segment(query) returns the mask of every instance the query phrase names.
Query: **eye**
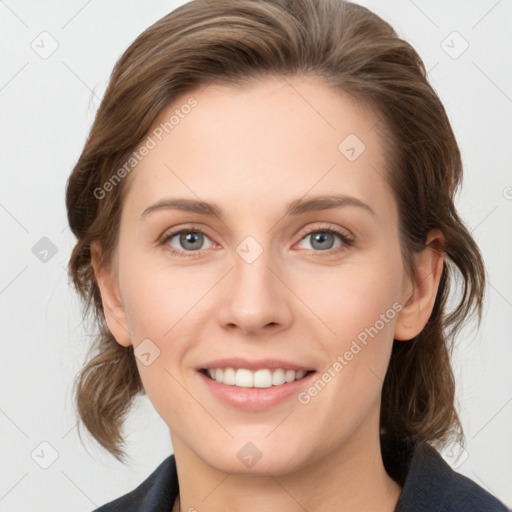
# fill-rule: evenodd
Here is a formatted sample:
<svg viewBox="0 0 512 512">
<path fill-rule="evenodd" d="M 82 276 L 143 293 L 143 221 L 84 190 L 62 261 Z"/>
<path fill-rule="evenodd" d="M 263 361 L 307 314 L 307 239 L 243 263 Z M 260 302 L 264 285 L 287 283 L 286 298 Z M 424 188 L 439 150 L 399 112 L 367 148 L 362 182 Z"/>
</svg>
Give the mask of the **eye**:
<svg viewBox="0 0 512 512">
<path fill-rule="evenodd" d="M 202 249 L 211 248 L 213 244 L 209 247 L 203 247 L 205 239 L 209 239 L 205 232 L 197 228 L 187 228 L 169 233 L 164 236 L 161 242 L 162 245 L 170 245 L 172 254 L 183 256 L 188 256 L 186 252 L 196 252 Z M 175 243 L 179 244 L 177 248 L 170 243 L 175 239 Z"/>
<path fill-rule="evenodd" d="M 311 240 L 308 247 L 316 252 L 328 252 L 331 254 L 344 250 L 354 244 L 354 240 L 342 232 L 330 227 L 318 229 L 308 231 L 301 239 L 301 243 L 303 241 Z M 336 237 L 341 241 L 338 245 L 334 246 Z"/>
<path fill-rule="evenodd" d="M 182 257 L 192 257 L 203 249 L 211 248 L 215 245 L 208 236 L 202 229 L 196 227 L 184 228 L 164 234 L 159 245 L 165 245 L 170 250 L 171 254 Z M 321 255 L 317 253 L 327 253 L 326 255 L 334 255 L 341 251 L 344 251 L 355 243 L 353 238 L 332 227 L 323 227 L 308 231 L 302 235 L 300 242 L 310 240 L 309 247 L 305 248 L 312 250 L 314 255 Z M 210 245 L 204 248 L 204 242 L 210 239 Z M 337 237 L 340 242 L 334 246 Z"/>
</svg>

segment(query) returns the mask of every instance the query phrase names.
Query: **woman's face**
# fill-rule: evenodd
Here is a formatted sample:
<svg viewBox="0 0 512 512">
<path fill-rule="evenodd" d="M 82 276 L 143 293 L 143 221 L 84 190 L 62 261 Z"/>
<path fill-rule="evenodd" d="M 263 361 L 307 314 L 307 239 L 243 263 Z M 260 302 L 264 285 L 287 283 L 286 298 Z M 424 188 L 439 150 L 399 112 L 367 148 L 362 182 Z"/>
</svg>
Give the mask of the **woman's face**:
<svg viewBox="0 0 512 512">
<path fill-rule="evenodd" d="M 224 472 L 278 473 L 297 469 L 351 443 L 361 443 L 378 432 L 381 389 L 402 310 L 411 290 L 402 262 L 399 244 L 397 205 L 386 181 L 382 142 L 378 135 L 378 115 L 313 79 L 274 79 L 239 88 L 216 85 L 183 96 L 163 112 L 145 142 L 148 149 L 131 175 L 121 217 L 119 243 L 113 259 L 119 304 L 112 303 L 106 316 L 119 344 L 134 344 L 138 367 L 147 396 L 170 429 L 173 446 Z M 209 369 L 220 378 L 215 382 L 202 370 Z M 293 368 L 314 373 L 292 373 Z"/>
</svg>

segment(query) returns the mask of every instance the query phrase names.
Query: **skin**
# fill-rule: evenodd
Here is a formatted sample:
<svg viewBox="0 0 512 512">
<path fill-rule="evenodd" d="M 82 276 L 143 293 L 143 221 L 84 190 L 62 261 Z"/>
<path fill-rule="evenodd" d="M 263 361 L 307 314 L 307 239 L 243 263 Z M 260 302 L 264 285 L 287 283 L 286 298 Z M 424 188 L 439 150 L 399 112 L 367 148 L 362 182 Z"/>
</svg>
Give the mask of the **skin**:
<svg viewBox="0 0 512 512">
<path fill-rule="evenodd" d="M 136 362 L 148 397 L 169 428 L 177 465 L 181 493 L 172 510 L 226 511 L 393 511 L 402 488 L 387 475 L 382 462 L 379 440 L 379 418 L 382 384 L 389 362 L 393 339 L 408 340 L 420 333 L 431 314 L 443 266 L 442 233 L 434 229 L 428 236 L 429 247 L 416 255 L 416 271 L 408 277 L 400 254 L 397 204 L 384 177 L 386 172 L 377 114 L 311 77 L 267 78 L 242 88 L 215 85 L 185 94 L 166 109 L 155 123 L 155 128 L 193 95 L 199 103 L 132 171 L 121 217 L 119 242 L 110 265 L 100 266 L 101 246 L 93 244 L 93 265 L 103 300 L 107 324 L 120 345 L 136 347 L 148 337 L 161 353 L 149 366 Z M 208 392 L 195 369 L 201 363 L 221 357 L 278 358 L 303 364 L 322 373 L 347 351 L 356 337 L 396 303 L 403 307 L 333 379 L 305 406 L 294 397 L 260 412 L 247 412 L 220 402 Z M 295 199 L 342 193 L 357 198 L 370 206 L 375 215 L 353 205 L 285 217 L 286 206 Z M 161 208 L 141 218 L 142 211 L 161 199 L 180 197 L 214 202 L 224 211 L 224 218 Z M 192 249 L 177 236 L 159 246 L 158 240 L 172 229 L 201 227 L 207 234 L 200 249 Z M 337 147 L 352 132 L 367 146 L 357 160 L 349 161 Z M 247 236 L 252 236 L 264 251 L 250 264 L 235 251 Z M 329 226 L 356 240 L 350 247 L 335 235 L 320 247 L 314 244 L 314 235 Z M 248 469 L 236 454 L 249 441 L 261 451 L 261 459 Z M 171 254 L 173 248 L 186 256 Z"/>
</svg>

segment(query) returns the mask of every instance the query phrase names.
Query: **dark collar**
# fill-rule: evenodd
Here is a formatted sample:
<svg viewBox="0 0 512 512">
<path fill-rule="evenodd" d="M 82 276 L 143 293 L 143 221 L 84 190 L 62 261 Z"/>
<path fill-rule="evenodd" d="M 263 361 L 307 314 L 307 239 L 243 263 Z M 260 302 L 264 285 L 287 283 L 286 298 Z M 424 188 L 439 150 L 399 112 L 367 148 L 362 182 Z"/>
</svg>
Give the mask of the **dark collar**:
<svg viewBox="0 0 512 512">
<path fill-rule="evenodd" d="M 433 447 L 425 442 L 421 442 L 415 445 L 395 439 L 388 439 L 381 437 L 381 447 L 385 469 L 391 477 L 401 485 L 402 491 L 394 512 L 509 512 L 505 506 L 475 482 L 453 470 Z M 163 461 L 146 480 L 131 492 L 99 508 L 95 512 L 170 512 L 179 492 L 178 480 L 174 453 Z"/>
<path fill-rule="evenodd" d="M 425 441 L 414 444 L 394 438 L 387 439 L 381 436 L 381 447 L 384 466 L 389 475 L 402 486 L 402 491 L 394 511 L 396 512 L 509 512 L 507 508 L 493 496 L 472 480 L 456 472 L 452 468 L 442 457 L 436 449 Z"/>
</svg>

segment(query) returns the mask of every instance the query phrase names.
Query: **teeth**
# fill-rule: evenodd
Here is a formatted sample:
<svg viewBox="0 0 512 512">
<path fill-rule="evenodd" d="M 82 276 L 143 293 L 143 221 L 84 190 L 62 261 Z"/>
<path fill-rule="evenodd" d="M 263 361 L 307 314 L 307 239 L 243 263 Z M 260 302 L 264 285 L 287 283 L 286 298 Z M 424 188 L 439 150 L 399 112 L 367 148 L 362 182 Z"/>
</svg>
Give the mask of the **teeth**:
<svg viewBox="0 0 512 512">
<path fill-rule="evenodd" d="M 302 370 L 300 371 L 277 369 L 273 370 L 265 369 L 258 370 L 254 372 L 247 369 L 218 368 L 214 369 L 207 369 L 207 374 L 214 380 L 223 384 L 249 388 L 255 387 L 258 388 L 266 388 L 292 382 L 303 378 L 307 372 Z"/>
</svg>

